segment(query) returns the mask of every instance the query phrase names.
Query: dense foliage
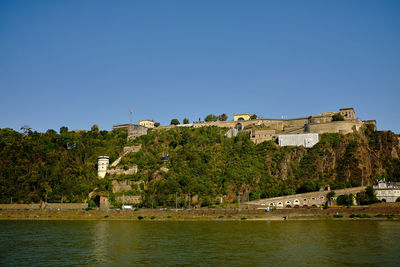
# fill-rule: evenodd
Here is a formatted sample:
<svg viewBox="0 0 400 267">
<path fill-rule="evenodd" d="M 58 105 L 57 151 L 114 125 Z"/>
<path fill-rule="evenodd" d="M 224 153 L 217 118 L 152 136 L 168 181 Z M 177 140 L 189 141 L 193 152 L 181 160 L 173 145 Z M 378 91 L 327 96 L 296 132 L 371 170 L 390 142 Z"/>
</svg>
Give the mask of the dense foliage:
<svg viewBox="0 0 400 267">
<path fill-rule="evenodd" d="M 54 130 L 49 130 L 45 133 L 31 132 L 25 135 L 10 129 L 0 129 L 0 203 L 7 203 L 27 203 L 43 201 L 54 202 L 77 202 L 82 202 L 87 198 L 88 194 L 99 182 L 97 178 L 97 155 L 108 155 L 112 161 L 117 158 L 126 140 L 126 131 L 120 129 L 109 132 L 99 130 L 97 126 L 93 126 L 90 132 L 69 132 L 66 127 L 61 127 L 61 134 L 57 134 Z"/>
<path fill-rule="evenodd" d="M 67 128 L 62 128 L 59 134 L 52 130 L 42 133 L 28 131 L 24 134 L 8 129 L 0 129 L 0 202 L 7 203 L 11 201 L 28 203 L 46 200 L 53 202 L 80 202 L 87 200 L 88 193 L 97 188 L 97 192 L 108 194 L 112 202 L 116 196 L 112 193 L 111 179 L 128 179 L 139 182 L 128 194 L 140 194 L 144 206 L 174 206 L 177 198 L 179 207 L 186 205 L 190 196 L 195 197 L 192 201 L 204 206 L 215 204 L 222 200 L 229 203 L 237 201 L 239 197 L 242 201 L 314 191 L 328 184 L 335 189 L 374 183 L 377 174 L 391 175 L 392 180 L 400 179 L 400 175 L 394 167 L 400 164 L 399 160 L 389 156 L 395 146 L 391 143 L 398 138 L 391 133 L 382 134 L 369 130 L 363 136 L 356 134 L 343 135 L 334 133 L 321 135 L 321 141 L 311 149 L 300 147 L 280 147 L 270 140 L 257 145 L 250 141 L 248 132 L 243 132 L 233 138 L 225 138 L 226 128 L 212 127 L 193 128 L 179 127 L 167 130 L 154 130 L 132 141 L 126 142 L 126 132 L 121 129 L 108 132 L 99 130 L 95 125 L 89 132 L 69 132 Z M 136 174 L 111 177 L 101 180 L 97 179 L 97 157 L 101 155 L 109 155 L 111 163 L 119 156 L 124 145 L 142 144 L 142 149 L 138 152 L 125 155 L 118 166 L 126 170 L 137 164 L 140 171 Z M 370 170 L 363 167 L 371 157 L 374 164 Z M 167 154 L 170 159 L 164 162 L 161 158 Z M 368 170 L 370 176 L 364 177 Z"/>
</svg>

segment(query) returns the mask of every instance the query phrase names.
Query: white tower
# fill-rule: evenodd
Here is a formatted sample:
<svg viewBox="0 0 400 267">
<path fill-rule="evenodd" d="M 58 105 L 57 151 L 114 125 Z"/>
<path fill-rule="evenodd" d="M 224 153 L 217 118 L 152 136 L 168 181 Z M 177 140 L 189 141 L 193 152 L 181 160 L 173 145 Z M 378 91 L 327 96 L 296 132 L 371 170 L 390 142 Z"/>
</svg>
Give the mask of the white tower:
<svg viewBox="0 0 400 267">
<path fill-rule="evenodd" d="M 100 178 L 104 178 L 106 174 L 108 166 L 109 166 L 109 157 L 107 156 L 99 156 L 98 159 L 98 177 Z"/>
</svg>

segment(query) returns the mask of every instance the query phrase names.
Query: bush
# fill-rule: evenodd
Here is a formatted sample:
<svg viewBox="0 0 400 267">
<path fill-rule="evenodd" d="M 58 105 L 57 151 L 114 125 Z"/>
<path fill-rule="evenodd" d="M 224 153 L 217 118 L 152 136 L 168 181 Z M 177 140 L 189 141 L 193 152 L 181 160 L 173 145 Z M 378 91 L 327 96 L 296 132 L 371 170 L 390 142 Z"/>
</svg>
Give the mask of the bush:
<svg viewBox="0 0 400 267">
<path fill-rule="evenodd" d="M 337 113 L 332 116 L 332 121 L 344 121 L 344 117 L 339 113 Z"/>
<path fill-rule="evenodd" d="M 333 217 L 336 218 L 343 218 L 343 215 L 341 214 L 334 214 Z"/>
<path fill-rule="evenodd" d="M 336 201 L 338 205 L 347 206 L 351 206 L 353 203 L 353 195 L 351 194 L 347 195 L 347 194 L 343 195 L 338 196 L 338 197 Z"/>
</svg>

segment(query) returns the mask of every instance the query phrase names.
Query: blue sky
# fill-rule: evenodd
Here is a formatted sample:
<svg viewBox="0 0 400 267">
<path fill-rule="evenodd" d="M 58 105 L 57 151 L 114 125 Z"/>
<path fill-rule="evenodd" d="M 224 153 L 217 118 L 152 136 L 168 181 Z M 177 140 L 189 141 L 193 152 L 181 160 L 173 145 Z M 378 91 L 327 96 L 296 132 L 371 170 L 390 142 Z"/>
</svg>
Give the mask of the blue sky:
<svg viewBox="0 0 400 267">
<path fill-rule="evenodd" d="M 93 1 L 0 1 L 0 128 L 13 128 L 17 130 L 23 125 L 29 125 L 36 131 L 57 130 L 64 125 L 71 129 L 89 129 L 94 124 L 109 131 L 114 123 L 128 123 L 130 115 L 124 106 L 129 106 L 134 112 L 134 121 L 141 119 L 152 119 L 166 125 L 174 118 L 196 120 L 210 114 L 226 113 L 232 119 L 234 113 L 250 112 L 266 118 L 299 117 L 329 111 L 337 111 L 343 107 L 354 107 L 358 118 L 365 120 L 376 119 L 379 129 L 400 132 L 399 100 L 400 92 L 400 1 L 266 1 L 217 1 Z"/>
</svg>

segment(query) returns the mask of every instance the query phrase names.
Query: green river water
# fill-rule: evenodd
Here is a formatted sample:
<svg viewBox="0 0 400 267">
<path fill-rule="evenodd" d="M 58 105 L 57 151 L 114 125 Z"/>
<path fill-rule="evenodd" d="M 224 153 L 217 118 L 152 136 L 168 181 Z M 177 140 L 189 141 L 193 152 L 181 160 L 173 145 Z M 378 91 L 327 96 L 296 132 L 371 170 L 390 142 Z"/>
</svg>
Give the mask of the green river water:
<svg viewBox="0 0 400 267">
<path fill-rule="evenodd" d="M 194 221 L 24 221 L 0 221 L 0 266 L 178 266 L 316 266 L 400 266 L 400 222 L 392 221 Z"/>
</svg>

